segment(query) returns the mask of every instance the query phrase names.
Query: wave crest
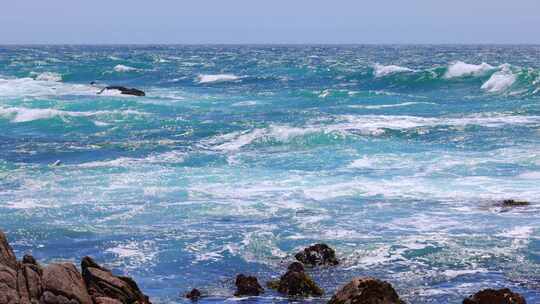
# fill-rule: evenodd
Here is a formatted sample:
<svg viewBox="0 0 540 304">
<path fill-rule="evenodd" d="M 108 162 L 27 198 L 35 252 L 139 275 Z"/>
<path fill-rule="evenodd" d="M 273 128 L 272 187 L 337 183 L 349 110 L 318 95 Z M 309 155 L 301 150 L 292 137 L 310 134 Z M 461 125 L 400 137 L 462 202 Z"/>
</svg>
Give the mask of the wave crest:
<svg viewBox="0 0 540 304">
<path fill-rule="evenodd" d="M 240 79 L 240 77 L 233 74 L 202 74 L 197 77 L 197 79 L 198 83 L 202 84 L 209 83 L 215 83 L 233 81 Z"/>
</svg>

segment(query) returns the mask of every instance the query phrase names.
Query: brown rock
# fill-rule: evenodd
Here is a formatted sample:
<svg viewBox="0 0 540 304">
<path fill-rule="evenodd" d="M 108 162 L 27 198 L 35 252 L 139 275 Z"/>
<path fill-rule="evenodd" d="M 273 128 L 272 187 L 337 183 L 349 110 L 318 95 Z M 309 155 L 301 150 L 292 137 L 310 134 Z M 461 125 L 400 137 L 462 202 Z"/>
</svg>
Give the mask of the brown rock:
<svg viewBox="0 0 540 304">
<path fill-rule="evenodd" d="M 301 262 L 305 265 L 313 266 L 324 265 L 329 265 L 333 266 L 339 264 L 339 263 L 335 255 L 335 251 L 326 244 L 316 244 L 306 248 L 300 252 L 295 255 L 296 259 Z"/>
<path fill-rule="evenodd" d="M 236 282 L 235 282 L 237 289 L 235 296 L 257 296 L 264 292 L 264 290 L 258 282 L 257 278 L 252 276 L 246 276 L 240 273 L 236 278 Z"/>
<path fill-rule="evenodd" d="M 389 283 L 372 278 L 367 277 L 365 278 L 355 278 L 350 282 L 338 290 L 334 296 L 330 300 L 327 304 L 344 304 L 348 303 L 361 304 L 404 304 L 394 289 Z"/>
<path fill-rule="evenodd" d="M 13 269 L 17 269 L 17 262 L 16 257 L 13 251 L 11 246 L 9 244 L 5 235 L 1 230 L 0 233 L 0 265 L 4 265 L 9 267 Z"/>
<path fill-rule="evenodd" d="M 0 304 L 14 304 L 19 303 L 20 298 L 17 291 L 17 272 L 13 269 L 5 265 L 0 265 Z"/>
<path fill-rule="evenodd" d="M 517 293 L 512 292 L 509 288 L 505 288 L 497 290 L 491 289 L 486 289 L 478 292 L 472 296 L 464 300 L 462 304 L 526 304 L 524 297 Z"/>
<path fill-rule="evenodd" d="M 84 257 L 81 263 L 82 273 L 90 294 L 94 301 L 98 298 L 107 298 L 118 301 L 122 303 L 137 304 L 150 304 L 149 298 L 141 292 L 136 283 L 130 277 L 117 276 L 113 275 L 111 271 L 103 267 L 102 267 L 89 257 Z"/>
<path fill-rule="evenodd" d="M 97 304 L 124 304 L 120 301 L 115 299 L 113 299 L 106 297 L 96 297 L 98 298 L 94 298 L 94 303 Z"/>
<path fill-rule="evenodd" d="M 89 295 L 84 281 L 81 275 L 73 264 L 69 263 L 57 263 L 48 265 L 43 271 L 42 282 L 43 294 L 41 298 L 44 303 L 48 304 L 65 303 L 69 303 L 73 302 L 81 304 L 92 304 L 92 300 Z"/>
</svg>

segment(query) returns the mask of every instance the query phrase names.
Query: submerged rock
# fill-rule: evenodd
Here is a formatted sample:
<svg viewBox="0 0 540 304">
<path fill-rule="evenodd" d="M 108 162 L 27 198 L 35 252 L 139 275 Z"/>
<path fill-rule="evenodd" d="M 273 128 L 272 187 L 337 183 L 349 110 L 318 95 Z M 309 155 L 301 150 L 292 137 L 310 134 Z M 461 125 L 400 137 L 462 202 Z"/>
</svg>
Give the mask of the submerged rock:
<svg viewBox="0 0 540 304">
<path fill-rule="evenodd" d="M 300 252 L 295 255 L 296 259 L 301 262 L 305 265 L 315 266 L 324 265 L 329 265 L 333 266 L 339 264 L 339 263 L 335 255 L 335 251 L 326 244 L 316 244 L 306 248 Z"/>
<path fill-rule="evenodd" d="M 512 292 L 509 288 L 505 288 L 497 290 L 491 289 L 486 289 L 478 292 L 467 299 L 463 300 L 463 304 L 526 304 L 524 297 L 517 293 Z"/>
<path fill-rule="evenodd" d="M 361 304 L 402 304 L 406 303 L 401 300 L 391 284 L 369 277 L 363 278 L 354 278 L 351 282 L 340 288 L 327 304 L 344 304 L 348 303 Z"/>
<path fill-rule="evenodd" d="M 185 297 L 194 301 L 197 301 L 202 295 L 200 291 L 197 289 L 195 288 L 190 291 L 190 292 L 185 295 Z"/>
<path fill-rule="evenodd" d="M 133 88 L 128 88 L 121 86 L 107 86 L 98 93 L 99 94 L 106 90 L 117 90 L 121 92 L 121 94 L 127 95 L 140 96 L 145 96 L 145 92 L 141 90 Z"/>
<path fill-rule="evenodd" d="M 257 278 L 252 276 L 246 276 L 240 273 L 236 278 L 235 284 L 237 289 L 235 296 L 257 296 L 264 292 L 264 290 L 258 282 Z"/>
<path fill-rule="evenodd" d="M 288 267 L 288 271 L 281 277 L 279 281 L 269 282 L 268 285 L 270 288 L 277 289 L 277 291 L 283 294 L 290 296 L 300 296 L 304 297 L 315 296 L 322 296 L 324 292 L 313 280 L 311 277 L 304 272 L 304 268 L 300 262 L 294 262 Z"/>
<path fill-rule="evenodd" d="M 89 292 L 94 301 L 99 298 L 102 303 L 112 303 L 111 301 L 115 300 L 125 304 L 130 303 L 145 304 L 149 304 L 150 302 L 148 297 L 142 293 L 136 283 L 130 277 L 117 276 L 113 275 L 111 271 L 103 267 L 102 267 L 89 257 L 84 257 L 81 262 L 82 275 L 87 286 Z"/>
</svg>

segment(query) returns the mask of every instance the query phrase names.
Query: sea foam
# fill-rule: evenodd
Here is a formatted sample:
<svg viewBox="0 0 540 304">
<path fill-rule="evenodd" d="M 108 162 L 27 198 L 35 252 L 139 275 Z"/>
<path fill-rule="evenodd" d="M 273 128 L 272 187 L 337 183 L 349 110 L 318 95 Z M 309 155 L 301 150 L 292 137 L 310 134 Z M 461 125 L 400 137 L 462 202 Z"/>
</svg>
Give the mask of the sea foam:
<svg viewBox="0 0 540 304">
<path fill-rule="evenodd" d="M 482 63 L 477 65 L 473 64 L 469 64 L 461 61 L 457 61 L 451 64 L 450 64 L 446 72 L 443 77 L 447 79 L 454 78 L 464 77 L 469 76 L 480 76 L 485 75 L 489 71 L 494 69 L 494 67 L 486 63 Z"/>
<path fill-rule="evenodd" d="M 374 69 L 373 72 L 376 78 L 377 77 L 382 77 L 387 76 L 392 74 L 408 72 L 414 72 L 414 70 L 409 68 L 395 65 L 382 65 L 378 63 L 374 65 Z"/>
<path fill-rule="evenodd" d="M 114 67 L 114 71 L 117 72 L 121 73 L 124 72 L 130 72 L 138 70 L 137 68 L 132 67 L 120 64 Z"/>
<path fill-rule="evenodd" d="M 501 70 L 495 73 L 482 85 L 482 89 L 492 93 L 497 92 L 501 92 L 506 90 L 512 86 L 517 80 L 517 75 L 513 74 L 508 65 L 504 65 Z"/>
<path fill-rule="evenodd" d="M 215 83 L 233 81 L 240 79 L 240 77 L 233 74 L 202 74 L 197 77 L 197 79 L 198 83 L 202 84 L 207 83 Z"/>
</svg>

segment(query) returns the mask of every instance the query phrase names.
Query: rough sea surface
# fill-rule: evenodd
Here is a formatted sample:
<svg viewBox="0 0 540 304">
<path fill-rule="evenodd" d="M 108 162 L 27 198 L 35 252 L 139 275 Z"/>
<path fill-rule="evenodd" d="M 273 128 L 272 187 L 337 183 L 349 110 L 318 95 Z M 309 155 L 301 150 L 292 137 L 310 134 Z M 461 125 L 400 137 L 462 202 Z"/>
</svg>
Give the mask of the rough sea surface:
<svg viewBox="0 0 540 304">
<path fill-rule="evenodd" d="M 408 303 L 460 303 L 463 298 L 483 288 L 508 287 L 523 294 L 530 303 L 540 303 L 540 46 L 466 46 L 0 46 L 0 228 L 6 232 L 18 256 L 28 252 L 44 263 L 62 260 L 77 262 L 87 254 L 115 271 L 132 276 L 155 303 L 184 302 L 179 295 L 196 286 L 214 296 L 202 302 L 220 302 L 232 298 L 235 273 L 257 274 L 262 283 L 283 273 L 297 250 L 316 242 L 326 242 L 335 248 L 342 263 L 338 267 L 309 270 L 327 294 L 310 302 L 323 304 L 339 286 L 356 276 L 374 276 L 391 282 Z M 129 97 L 110 90 L 98 96 L 99 86 L 120 85 L 146 90 L 147 97 Z M 270 290 L 249 302 L 289 302 Z M 530 207 L 501 208 L 501 199 L 531 200 Z"/>
</svg>

